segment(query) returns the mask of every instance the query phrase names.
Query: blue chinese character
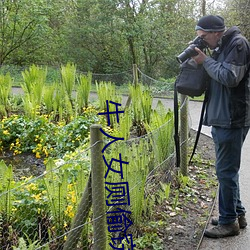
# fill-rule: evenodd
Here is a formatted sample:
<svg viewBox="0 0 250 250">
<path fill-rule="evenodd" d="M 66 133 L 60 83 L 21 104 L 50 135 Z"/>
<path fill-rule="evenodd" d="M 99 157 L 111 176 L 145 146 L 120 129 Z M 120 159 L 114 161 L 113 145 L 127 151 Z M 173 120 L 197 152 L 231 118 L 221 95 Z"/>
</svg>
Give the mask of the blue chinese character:
<svg viewBox="0 0 250 250">
<path fill-rule="evenodd" d="M 108 174 L 110 170 L 116 173 L 120 173 L 121 177 L 122 180 L 123 178 L 123 173 L 122 164 L 127 164 L 130 162 L 122 161 L 121 157 L 121 153 L 119 153 L 119 160 L 117 159 L 112 158 L 110 162 L 110 164 L 108 164 L 104 155 L 103 154 L 103 159 L 105 163 L 105 164 L 108 168 L 107 172 L 106 173 L 104 178 L 106 179 Z M 113 162 L 113 161 L 121 163 L 120 164 L 120 169 L 119 171 L 114 169 L 115 168 L 111 168 L 111 166 Z"/>
<path fill-rule="evenodd" d="M 101 128 L 100 129 L 100 130 L 103 134 L 112 139 L 114 139 L 114 140 L 110 142 L 106 145 L 105 146 L 102 150 L 102 153 L 104 153 L 105 149 L 111 144 L 114 142 L 118 141 L 119 140 L 124 140 L 124 138 L 114 137 L 108 134 Z"/>
<path fill-rule="evenodd" d="M 110 193 L 107 197 L 106 204 L 107 206 L 120 205 L 130 205 L 129 187 L 128 182 L 124 182 L 116 183 L 105 182 L 106 185 L 107 185 L 114 186 L 110 189 L 106 186 L 105 188 L 106 190 L 110 192 Z"/>
<path fill-rule="evenodd" d="M 118 124 L 119 122 L 119 118 L 118 114 L 120 113 L 124 113 L 124 111 L 120 111 L 118 110 L 118 106 L 121 106 L 121 104 L 111 101 L 109 103 L 116 105 L 116 111 L 109 111 L 109 107 L 108 100 L 106 100 L 106 102 L 107 112 L 99 113 L 97 114 L 100 115 L 109 115 L 107 116 L 108 120 L 108 126 L 110 126 L 110 114 L 116 114 L 117 122 Z"/>
<path fill-rule="evenodd" d="M 116 232 L 120 231 L 121 232 L 125 235 L 127 230 L 133 223 L 127 216 L 126 213 L 131 215 L 131 211 L 127 211 L 119 208 L 116 209 L 119 211 L 110 211 L 106 213 L 109 214 L 115 214 L 113 215 L 107 216 L 107 222 L 109 226 L 108 227 L 108 231 L 111 232 Z M 120 214 L 117 214 L 118 213 Z"/>
</svg>

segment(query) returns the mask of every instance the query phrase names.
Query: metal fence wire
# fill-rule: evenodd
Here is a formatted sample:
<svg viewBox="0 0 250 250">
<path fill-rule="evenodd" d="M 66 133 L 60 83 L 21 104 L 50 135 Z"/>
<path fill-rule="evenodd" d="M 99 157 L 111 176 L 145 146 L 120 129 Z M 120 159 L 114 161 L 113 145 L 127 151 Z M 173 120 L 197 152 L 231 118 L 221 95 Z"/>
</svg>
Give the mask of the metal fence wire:
<svg viewBox="0 0 250 250">
<path fill-rule="evenodd" d="M 175 158 L 173 134 L 173 116 L 168 121 L 156 129 L 142 136 L 125 140 L 121 138 L 107 138 L 107 132 L 103 134 L 100 125 L 93 125 L 90 132 L 91 138 L 89 147 L 75 150 L 73 159 L 69 154 L 59 160 L 48 159 L 46 163 L 37 165 L 39 171 L 33 176 L 16 176 L 16 170 L 2 160 L 0 166 L 0 249 L 4 250 L 11 249 L 49 249 L 53 250 L 86 249 L 100 250 L 105 249 L 136 249 L 136 240 L 138 227 L 142 221 L 150 217 L 150 212 L 161 183 L 170 183 L 175 164 Z M 181 108 L 187 107 L 184 101 Z M 14 183 L 20 183 L 18 188 Z"/>
</svg>

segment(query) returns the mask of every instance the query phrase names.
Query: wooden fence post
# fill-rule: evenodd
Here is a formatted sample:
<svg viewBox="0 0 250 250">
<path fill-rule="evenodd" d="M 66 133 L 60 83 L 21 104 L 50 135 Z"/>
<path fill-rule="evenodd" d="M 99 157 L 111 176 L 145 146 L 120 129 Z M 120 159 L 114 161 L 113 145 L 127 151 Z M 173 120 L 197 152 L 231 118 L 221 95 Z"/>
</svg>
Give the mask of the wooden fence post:
<svg viewBox="0 0 250 250">
<path fill-rule="evenodd" d="M 107 239 L 106 234 L 107 229 L 106 226 L 106 220 L 105 197 L 105 190 L 104 181 L 105 183 L 104 174 L 105 176 L 104 169 L 104 162 L 102 157 L 103 141 L 103 135 L 100 130 L 101 125 L 92 125 L 90 129 L 91 145 L 91 165 L 92 187 L 92 193 L 93 215 L 93 221 L 94 241 L 93 250 L 106 250 L 106 243 Z"/>
<path fill-rule="evenodd" d="M 133 64 L 133 83 L 135 87 L 138 83 L 138 72 L 137 65 L 135 64 Z M 131 95 L 129 94 L 125 107 L 126 110 L 130 105 L 131 103 Z"/>
<path fill-rule="evenodd" d="M 138 72 L 137 65 L 135 64 L 133 64 L 133 84 L 136 85 L 138 84 Z"/>
</svg>

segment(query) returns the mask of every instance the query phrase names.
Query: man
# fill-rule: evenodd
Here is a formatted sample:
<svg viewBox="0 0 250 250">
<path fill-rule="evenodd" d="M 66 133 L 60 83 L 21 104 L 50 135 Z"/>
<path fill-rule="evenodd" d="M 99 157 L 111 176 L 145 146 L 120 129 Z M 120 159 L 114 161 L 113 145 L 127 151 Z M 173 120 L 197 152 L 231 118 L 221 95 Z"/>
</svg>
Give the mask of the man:
<svg viewBox="0 0 250 250">
<path fill-rule="evenodd" d="M 211 57 L 206 56 L 200 49 L 194 48 L 199 54 L 192 58 L 199 64 L 203 64 L 204 67 L 211 79 L 208 89 L 208 99 L 204 121 L 204 125 L 212 126 L 212 136 L 215 144 L 216 160 L 216 172 L 219 183 L 219 218 L 212 220 L 213 227 L 205 231 L 206 237 L 218 238 L 235 235 L 239 235 L 239 228 L 245 228 L 247 224 L 245 216 L 246 211 L 241 202 L 239 188 L 239 174 L 242 146 L 249 129 L 250 123 L 250 79 L 249 75 L 250 53 L 250 47 L 248 42 L 237 27 L 233 27 L 227 30 L 225 29 L 224 20 L 221 16 L 208 15 L 201 18 L 198 22 L 195 28 L 197 35 L 204 39 L 208 46 L 213 52 Z"/>
</svg>

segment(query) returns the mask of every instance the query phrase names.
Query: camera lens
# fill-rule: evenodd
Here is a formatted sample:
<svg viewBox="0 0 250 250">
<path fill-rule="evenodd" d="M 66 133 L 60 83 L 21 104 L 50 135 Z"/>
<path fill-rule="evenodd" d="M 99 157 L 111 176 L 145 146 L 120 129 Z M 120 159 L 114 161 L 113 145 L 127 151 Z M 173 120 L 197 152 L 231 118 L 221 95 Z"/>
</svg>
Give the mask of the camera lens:
<svg viewBox="0 0 250 250">
<path fill-rule="evenodd" d="M 184 50 L 181 54 L 177 56 L 177 60 L 179 63 L 183 63 L 185 61 L 189 58 L 194 56 L 198 54 L 195 50 L 196 45 L 195 44 L 191 44 L 189 47 Z"/>
</svg>

